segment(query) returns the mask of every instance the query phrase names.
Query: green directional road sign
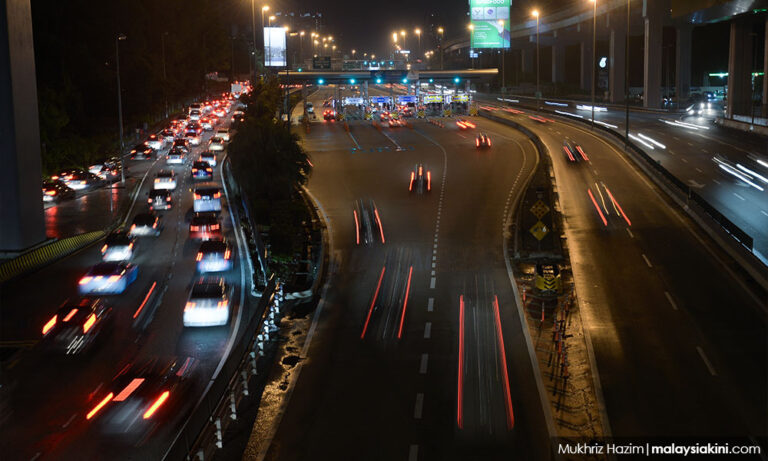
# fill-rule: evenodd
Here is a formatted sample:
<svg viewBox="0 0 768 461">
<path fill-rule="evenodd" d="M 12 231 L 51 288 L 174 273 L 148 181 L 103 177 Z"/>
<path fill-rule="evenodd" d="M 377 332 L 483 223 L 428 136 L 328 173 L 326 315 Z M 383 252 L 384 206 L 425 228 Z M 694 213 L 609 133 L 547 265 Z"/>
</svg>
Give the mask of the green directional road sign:
<svg viewBox="0 0 768 461">
<path fill-rule="evenodd" d="M 510 0 L 470 0 L 471 40 L 471 49 L 486 48 L 510 48 Z"/>
</svg>

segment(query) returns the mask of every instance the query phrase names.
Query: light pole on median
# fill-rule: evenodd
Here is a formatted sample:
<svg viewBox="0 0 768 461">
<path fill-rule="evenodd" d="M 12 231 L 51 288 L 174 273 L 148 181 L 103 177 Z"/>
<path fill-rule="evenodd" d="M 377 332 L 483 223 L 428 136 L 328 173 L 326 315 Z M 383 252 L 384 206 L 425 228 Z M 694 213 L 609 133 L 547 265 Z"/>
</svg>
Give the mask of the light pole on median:
<svg viewBox="0 0 768 461">
<path fill-rule="evenodd" d="M 119 129 L 119 141 L 120 151 L 119 155 L 121 168 L 121 182 L 125 184 L 125 177 L 123 160 L 124 150 L 124 141 L 122 105 L 119 58 L 119 41 L 128 39 L 125 35 L 121 33 L 116 36 L 116 63 L 117 85 L 118 107 Z"/>
<path fill-rule="evenodd" d="M 593 4 L 593 30 L 592 53 L 592 71 L 591 94 L 591 110 L 592 114 L 591 121 L 591 128 L 594 129 L 595 97 L 596 75 L 596 10 L 597 0 L 591 0 Z"/>
<path fill-rule="evenodd" d="M 627 0 L 627 19 L 625 39 L 625 110 L 626 114 L 625 125 L 625 145 L 628 149 L 629 135 L 629 47 L 630 25 L 630 0 Z"/>
<path fill-rule="evenodd" d="M 444 28 L 439 26 L 437 30 L 438 34 L 438 45 L 440 52 L 440 69 L 443 70 L 443 45 L 442 41 L 444 32 Z"/>
<path fill-rule="evenodd" d="M 167 82 L 166 64 L 165 43 L 165 38 L 168 34 L 168 32 L 164 32 L 161 34 L 162 52 L 162 58 L 163 80 L 163 92 L 165 112 L 165 117 L 169 116 L 168 106 L 167 89 L 166 90 Z"/>
<path fill-rule="evenodd" d="M 420 56 L 421 54 L 421 46 L 420 42 L 421 30 L 420 28 L 416 28 L 414 31 L 414 32 L 417 36 L 418 40 L 418 52 L 416 55 L 416 56 Z"/>
</svg>

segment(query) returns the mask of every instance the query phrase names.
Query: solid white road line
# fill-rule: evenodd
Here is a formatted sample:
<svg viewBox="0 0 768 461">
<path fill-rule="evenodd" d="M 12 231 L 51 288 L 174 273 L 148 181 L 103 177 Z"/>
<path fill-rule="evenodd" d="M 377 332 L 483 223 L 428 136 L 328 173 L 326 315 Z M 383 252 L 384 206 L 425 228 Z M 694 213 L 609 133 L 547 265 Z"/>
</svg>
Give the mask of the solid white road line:
<svg viewBox="0 0 768 461">
<path fill-rule="evenodd" d="M 674 300 L 669 292 L 665 291 L 665 295 L 671 305 L 674 310 L 678 310 L 678 308 Z"/>
<path fill-rule="evenodd" d="M 411 446 L 410 444 L 409 452 L 408 461 L 417 461 L 418 459 L 418 445 L 412 444 Z"/>
<path fill-rule="evenodd" d="M 634 238 L 634 236 L 632 232 L 629 228 L 626 228 L 626 230 L 628 234 L 631 237 L 629 238 Z"/>
<path fill-rule="evenodd" d="M 430 339 L 431 335 L 431 326 L 432 326 L 431 322 L 426 322 L 425 327 L 424 334 L 424 338 L 426 339 Z"/>
<path fill-rule="evenodd" d="M 417 393 L 416 396 L 416 400 L 414 410 L 414 418 L 417 419 L 421 419 L 422 417 L 424 394 L 422 393 Z"/>
<path fill-rule="evenodd" d="M 645 254 L 642 254 L 642 256 L 645 262 L 649 268 L 651 268 L 653 267 L 651 263 L 648 258 L 647 258 Z"/>
<path fill-rule="evenodd" d="M 696 348 L 702 360 L 705 364 L 709 372 L 712 376 L 717 376 L 717 374 L 711 363 L 700 346 L 696 346 Z"/>
<path fill-rule="evenodd" d="M 430 297 L 428 300 L 428 304 L 427 308 L 428 312 L 432 312 L 434 307 L 434 298 Z"/>
<path fill-rule="evenodd" d="M 425 353 L 421 355 L 421 360 L 419 369 L 419 373 L 422 374 L 426 374 L 427 370 L 428 360 L 428 354 Z"/>
</svg>

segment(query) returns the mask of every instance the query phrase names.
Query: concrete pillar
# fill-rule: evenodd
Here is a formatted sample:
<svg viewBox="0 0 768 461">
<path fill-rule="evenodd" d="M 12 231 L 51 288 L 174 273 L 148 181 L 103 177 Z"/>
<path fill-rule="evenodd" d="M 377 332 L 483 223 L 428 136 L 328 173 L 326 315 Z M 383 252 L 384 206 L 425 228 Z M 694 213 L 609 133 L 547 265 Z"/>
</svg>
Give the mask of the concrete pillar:
<svg viewBox="0 0 768 461">
<path fill-rule="evenodd" d="M 529 49 L 521 49 L 521 65 L 523 74 L 530 74 L 535 72 L 534 65 L 535 53 L 535 49 Z"/>
<path fill-rule="evenodd" d="M 368 111 L 370 106 L 369 94 L 368 87 L 368 80 L 364 80 L 363 84 L 364 94 L 364 102 L 366 107 L 366 111 Z"/>
<path fill-rule="evenodd" d="M 678 107 L 681 107 L 688 99 L 690 95 L 691 71 L 692 30 L 694 28 L 690 25 L 683 25 L 676 28 L 676 44 L 675 71 L 676 79 L 675 83 L 676 99 L 678 103 Z"/>
<path fill-rule="evenodd" d="M 644 88 L 644 96 L 643 105 L 647 108 L 659 108 L 661 103 L 661 79 L 662 47 L 662 15 L 663 11 L 658 2 L 648 1 L 644 4 Z"/>
<path fill-rule="evenodd" d="M 611 29 L 610 33 L 609 48 L 609 92 L 610 102 L 616 104 L 624 102 L 625 88 L 625 63 L 627 58 L 625 52 L 627 32 L 625 29 L 625 24 L 620 22 L 616 16 L 613 22 L 615 28 Z"/>
<path fill-rule="evenodd" d="M 551 50 L 552 71 L 551 74 L 553 83 L 564 83 L 565 79 L 565 45 L 552 45 Z"/>
<path fill-rule="evenodd" d="M 732 117 L 736 115 L 749 115 L 751 108 L 751 76 L 753 56 L 752 50 L 751 23 L 743 19 L 736 19 L 731 22 L 728 73 L 728 87 L 726 117 Z"/>
<path fill-rule="evenodd" d="M 589 39 L 580 43 L 580 88 L 586 91 L 590 91 L 591 87 L 593 58 L 592 54 L 592 42 L 590 37 Z"/>
<path fill-rule="evenodd" d="M 0 83 L 0 163 L 3 167 L 0 171 L 0 251 L 16 252 L 31 247 L 45 240 L 45 233 L 42 198 L 40 190 L 42 173 L 35 68 L 30 0 L 5 0 L 0 3 Z"/>
<path fill-rule="evenodd" d="M 765 27 L 764 44 L 765 42 L 764 50 L 763 69 L 762 112 L 762 117 L 768 117 L 768 19 L 766 19 Z"/>
</svg>

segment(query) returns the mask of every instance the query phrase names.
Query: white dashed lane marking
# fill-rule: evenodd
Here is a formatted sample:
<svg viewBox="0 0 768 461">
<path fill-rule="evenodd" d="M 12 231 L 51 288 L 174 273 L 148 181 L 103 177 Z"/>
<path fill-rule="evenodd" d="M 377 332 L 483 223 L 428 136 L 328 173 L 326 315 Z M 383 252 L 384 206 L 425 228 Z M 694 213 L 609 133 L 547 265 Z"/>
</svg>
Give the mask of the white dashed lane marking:
<svg viewBox="0 0 768 461">
<path fill-rule="evenodd" d="M 431 326 L 432 326 L 431 322 L 426 322 L 424 332 L 424 338 L 426 339 L 430 339 L 431 335 Z"/>
<path fill-rule="evenodd" d="M 428 300 L 428 304 L 427 308 L 428 312 L 432 312 L 434 308 L 434 298 L 430 297 Z"/>
</svg>

